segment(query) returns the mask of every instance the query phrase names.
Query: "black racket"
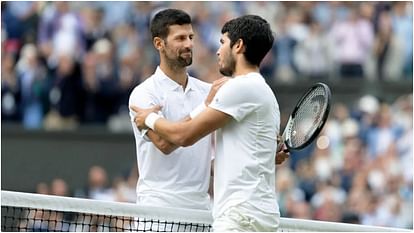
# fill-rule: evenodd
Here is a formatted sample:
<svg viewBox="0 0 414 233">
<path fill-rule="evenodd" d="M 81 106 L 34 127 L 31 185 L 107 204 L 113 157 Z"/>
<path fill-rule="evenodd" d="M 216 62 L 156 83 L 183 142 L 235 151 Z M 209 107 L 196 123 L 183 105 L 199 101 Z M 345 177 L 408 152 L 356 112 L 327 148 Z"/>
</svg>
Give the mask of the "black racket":
<svg viewBox="0 0 414 233">
<path fill-rule="evenodd" d="M 288 150 L 298 150 L 303 148 L 310 144 L 318 135 L 323 127 L 328 117 L 330 109 L 331 93 L 329 87 L 323 83 L 318 83 L 313 86 L 304 94 L 296 105 L 292 113 L 289 118 L 288 122 L 282 135 L 282 138 L 277 148 L 279 152 L 282 147 L 284 143 Z"/>
</svg>

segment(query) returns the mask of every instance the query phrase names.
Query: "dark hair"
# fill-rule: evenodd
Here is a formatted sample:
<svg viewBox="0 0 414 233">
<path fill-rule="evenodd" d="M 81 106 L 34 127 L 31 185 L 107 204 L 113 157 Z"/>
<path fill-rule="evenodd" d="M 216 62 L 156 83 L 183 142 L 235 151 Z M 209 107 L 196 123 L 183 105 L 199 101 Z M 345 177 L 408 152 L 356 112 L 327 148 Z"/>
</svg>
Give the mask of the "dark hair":
<svg viewBox="0 0 414 233">
<path fill-rule="evenodd" d="M 150 29 L 152 34 L 152 38 L 159 37 L 164 39 L 168 36 L 169 30 L 169 26 L 174 25 L 178 25 L 191 24 L 191 17 L 185 12 L 181 10 L 175 9 L 167 9 L 159 12 L 154 16 L 151 22 Z"/>
<path fill-rule="evenodd" d="M 244 15 L 246 16 L 239 17 L 226 22 L 221 31 L 222 35 L 227 32 L 230 40 L 230 47 L 234 46 L 238 39 L 242 39 L 246 47 L 244 54 L 247 61 L 252 64 L 259 66 L 262 60 L 271 48 L 273 44 L 274 38 L 268 22 L 259 16 L 253 15 Z"/>
</svg>

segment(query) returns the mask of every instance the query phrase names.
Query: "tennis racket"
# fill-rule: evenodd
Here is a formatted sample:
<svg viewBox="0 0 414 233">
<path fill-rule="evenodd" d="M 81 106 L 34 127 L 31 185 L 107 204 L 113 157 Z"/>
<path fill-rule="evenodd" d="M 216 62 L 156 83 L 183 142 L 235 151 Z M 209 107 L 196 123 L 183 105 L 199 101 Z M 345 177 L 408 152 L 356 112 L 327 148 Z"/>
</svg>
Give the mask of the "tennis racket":
<svg viewBox="0 0 414 233">
<path fill-rule="evenodd" d="M 309 89 L 301 98 L 296 105 L 289 119 L 277 148 L 279 152 L 284 143 L 288 151 L 293 150 L 298 150 L 302 149 L 308 145 L 317 137 L 324 125 L 328 117 L 330 109 L 331 93 L 329 87 L 323 83 L 317 83 Z"/>
</svg>

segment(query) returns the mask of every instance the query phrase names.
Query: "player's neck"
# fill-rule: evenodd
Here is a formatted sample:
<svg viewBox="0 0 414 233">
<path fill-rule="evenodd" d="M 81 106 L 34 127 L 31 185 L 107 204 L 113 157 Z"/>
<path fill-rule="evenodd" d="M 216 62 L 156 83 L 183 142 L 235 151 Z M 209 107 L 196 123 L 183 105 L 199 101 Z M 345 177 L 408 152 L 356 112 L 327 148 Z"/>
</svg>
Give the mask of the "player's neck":
<svg viewBox="0 0 414 233">
<path fill-rule="evenodd" d="M 237 62 L 235 69 L 235 71 L 233 75 L 233 77 L 245 75 L 249 73 L 255 72 L 259 73 L 260 71 L 259 67 L 255 65 L 252 65 L 244 61 L 240 61 L 242 62 Z"/>
<path fill-rule="evenodd" d="M 183 90 L 185 90 L 187 83 L 187 78 L 188 80 L 186 68 L 178 67 L 173 67 L 161 62 L 160 67 L 161 70 L 171 79 L 183 87 Z"/>
</svg>

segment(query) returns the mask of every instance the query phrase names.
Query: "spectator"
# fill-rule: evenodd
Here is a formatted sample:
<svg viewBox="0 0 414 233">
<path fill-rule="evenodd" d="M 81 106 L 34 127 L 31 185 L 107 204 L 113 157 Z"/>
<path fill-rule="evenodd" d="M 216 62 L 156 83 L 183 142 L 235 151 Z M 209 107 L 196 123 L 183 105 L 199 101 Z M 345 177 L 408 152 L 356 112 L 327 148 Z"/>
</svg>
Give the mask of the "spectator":
<svg viewBox="0 0 414 233">
<path fill-rule="evenodd" d="M 51 72 L 49 78 L 50 91 L 49 94 L 51 109 L 47 115 L 45 121 L 45 129 L 52 130 L 73 130 L 79 125 L 79 119 L 82 114 L 84 101 L 83 100 L 83 93 L 80 69 L 80 65 L 76 62 L 74 57 L 70 54 L 63 53 L 58 56 L 58 67 Z"/>
<path fill-rule="evenodd" d="M 80 20 L 76 13 L 71 11 L 69 2 L 52 2 L 46 6 L 42 13 L 39 25 L 38 40 L 38 44 L 41 54 L 47 61 L 49 69 L 53 69 L 58 65 L 59 55 L 72 53 L 73 57 L 77 59 L 84 53 L 84 42 L 82 38 L 82 33 Z"/>
<path fill-rule="evenodd" d="M 37 9 L 39 2 L 25 1 L 18 2 L 12 1 L 7 2 L 1 2 L 2 10 L 2 25 L 4 25 L 5 31 L 7 35 L 5 43 L 7 47 L 9 52 L 18 53 L 23 44 L 27 42 L 33 43 L 37 33 L 35 29 L 38 22 Z"/>
<path fill-rule="evenodd" d="M 397 38 L 402 41 L 404 54 L 403 53 L 404 60 L 404 64 L 403 73 L 406 78 L 412 79 L 413 69 L 413 42 L 412 44 L 413 38 L 413 14 L 412 16 L 413 7 L 412 3 L 406 2 L 393 2 L 392 11 L 393 30 Z"/>
<path fill-rule="evenodd" d="M 70 194 L 67 183 L 63 179 L 59 178 L 56 178 L 52 180 L 50 189 L 50 193 L 51 195 L 64 196 L 70 196 Z"/>
<path fill-rule="evenodd" d="M 80 197 L 93 199 L 100 200 L 108 200 L 113 201 L 114 199 L 113 193 L 112 189 L 108 188 L 108 180 L 106 171 L 100 166 L 95 165 L 90 168 L 88 176 L 88 182 L 87 186 L 83 189 L 77 190 L 75 194 L 76 197 Z"/>
<path fill-rule="evenodd" d="M 396 36 L 393 32 L 392 18 L 390 12 L 386 11 L 382 11 L 379 15 L 378 24 L 378 32 L 375 39 L 373 51 L 376 65 L 376 71 L 374 75 L 378 76 L 378 79 L 383 80 L 393 80 L 401 78 L 403 74 L 403 69 L 405 57 L 400 55 L 404 52 L 404 45 L 402 39 Z"/>
<path fill-rule="evenodd" d="M 331 60 L 330 49 L 328 46 L 328 40 L 324 35 L 321 26 L 317 21 L 311 21 L 309 27 L 310 30 L 305 39 L 298 44 L 295 50 L 295 64 L 297 64 L 298 69 L 302 75 L 303 75 L 307 78 L 314 79 L 326 79 L 331 71 L 330 67 L 332 67 Z"/>
<path fill-rule="evenodd" d="M 43 100 L 46 93 L 46 70 L 40 63 L 38 59 L 37 48 L 32 44 L 26 44 L 22 49 L 20 59 L 16 65 L 16 69 L 20 84 L 21 90 L 21 106 L 23 126 L 28 129 L 40 129 L 43 125 L 43 117 L 44 111 Z"/>
<path fill-rule="evenodd" d="M 373 32 L 373 27 L 370 21 L 361 17 L 357 8 L 355 7 L 351 9 L 346 21 L 342 22 L 338 22 L 333 25 L 331 29 L 330 36 L 332 39 L 335 47 L 334 54 L 336 61 L 339 66 L 339 73 L 341 77 L 348 78 L 352 77 L 355 78 L 362 78 L 364 75 L 364 66 L 367 59 L 367 55 L 371 49 L 374 35 Z"/>
<path fill-rule="evenodd" d="M 2 121 L 20 121 L 20 113 L 19 109 L 21 105 L 20 102 L 20 87 L 18 79 L 15 70 L 16 56 L 9 52 L 4 53 L 6 54 L 2 54 L 1 71 L 1 77 L 2 75 L 1 82 L 1 111 Z"/>
</svg>

